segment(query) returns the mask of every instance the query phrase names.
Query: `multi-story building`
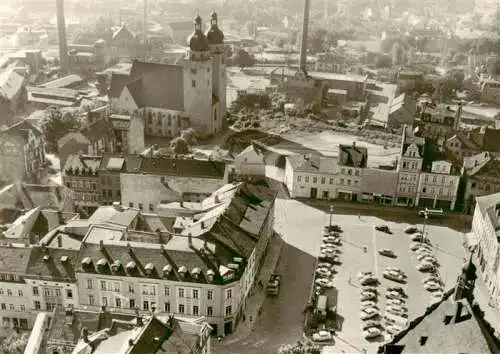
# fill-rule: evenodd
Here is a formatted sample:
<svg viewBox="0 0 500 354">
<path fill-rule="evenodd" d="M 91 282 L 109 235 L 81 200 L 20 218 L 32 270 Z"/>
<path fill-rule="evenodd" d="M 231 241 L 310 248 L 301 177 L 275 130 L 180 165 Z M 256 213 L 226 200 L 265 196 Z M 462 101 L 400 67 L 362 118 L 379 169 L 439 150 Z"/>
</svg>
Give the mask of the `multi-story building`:
<svg viewBox="0 0 500 354">
<path fill-rule="evenodd" d="M 415 204 L 421 207 L 438 208 L 446 210 L 453 210 L 455 206 L 460 179 L 460 172 L 458 168 L 452 164 L 452 162 L 445 160 L 437 160 L 432 162 L 430 168 L 427 165 L 420 174 L 416 195 Z"/>
<path fill-rule="evenodd" d="M 121 202 L 121 193 L 120 174 L 127 171 L 126 166 L 126 160 L 123 156 L 103 155 L 99 169 L 101 196 L 101 205 L 110 205 L 114 202 Z M 131 161 L 132 157 L 128 160 Z"/>
<path fill-rule="evenodd" d="M 420 110 L 419 120 L 417 124 L 424 137 L 429 138 L 442 138 L 446 139 L 453 135 L 458 129 L 462 112 L 462 107 L 459 105 L 455 110 L 448 106 L 439 106 L 434 108 L 424 105 Z"/>
<path fill-rule="evenodd" d="M 500 169 L 500 160 L 492 154 L 486 152 L 482 152 L 478 154 L 464 159 L 464 164 L 462 170 L 463 182 L 465 186 L 463 197 L 463 210 L 470 215 L 475 209 L 475 202 L 477 197 L 494 193 L 500 192 L 500 177 L 499 173 Z"/>
<path fill-rule="evenodd" d="M 27 181 L 36 182 L 42 179 L 46 171 L 45 150 L 43 136 L 40 130 L 35 127 L 25 120 L 11 126 L 0 132 L 0 180 L 8 183 L 12 182 Z"/>
<path fill-rule="evenodd" d="M 337 166 L 337 179 L 338 177 L 337 193 L 336 197 L 341 199 L 354 201 L 361 200 L 361 182 L 364 169 L 367 168 L 368 158 L 368 152 L 366 147 L 359 147 L 354 143 L 351 145 L 339 145 L 339 150 Z"/>
<path fill-rule="evenodd" d="M 320 72 L 327 72 L 345 74 L 346 70 L 346 55 L 338 51 L 334 51 L 336 52 L 320 53 L 316 54 L 315 71 Z"/>
<path fill-rule="evenodd" d="M 478 240 L 476 257 L 478 261 L 481 274 L 490 296 L 490 298 L 494 305 L 500 306 L 500 269 L 499 264 L 500 258 L 499 239 L 500 217 L 499 213 L 500 207 L 500 193 L 476 197 L 476 202 L 472 225 L 472 231 Z"/>
<path fill-rule="evenodd" d="M 87 124 L 77 132 L 70 132 L 58 141 L 58 150 L 61 169 L 65 166 L 66 160 L 70 155 L 81 154 L 92 156 L 99 156 L 105 153 L 114 153 L 114 141 L 113 126 L 107 119 L 101 118 Z"/>
<path fill-rule="evenodd" d="M 266 187 L 243 184 L 225 186 L 204 201 L 192 217 L 179 216 L 174 222 L 173 233 L 128 231 L 126 227 L 110 224 L 92 226 L 83 241 L 79 254 L 76 274 L 80 305 L 90 309 L 104 308 L 133 313 L 139 308 L 141 313 L 157 312 L 192 318 L 204 316 L 217 334 L 231 333 L 238 322 L 245 308 L 246 300 L 262 262 L 270 238 L 273 233 L 274 203 L 275 194 Z"/>
<path fill-rule="evenodd" d="M 389 170 L 370 168 L 366 168 L 363 172 L 361 183 L 361 191 L 362 197 L 361 201 L 372 202 L 379 204 L 390 205 L 394 204 L 395 200 L 396 190 L 398 182 L 398 172 L 394 170 Z"/>
<path fill-rule="evenodd" d="M 62 183 L 70 190 L 69 192 L 74 201 L 75 207 L 77 211 L 90 215 L 100 205 L 101 197 L 101 193 L 99 173 L 99 168 L 102 158 L 98 156 L 76 155 L 69 155 L 62 170 Z"/>
<path fill-rule="evenodd" d="M 336 197 L 336 187 L 335 176 L 337 169 L 337 158 L 310 154 L 305 155 L 291 155 L 286 157 L 285 176 L 285 184 L 291 197 L 296 198 L 328 199 Z"/>
<path fill-rule="evenodd" d="M 26 329 L 30 328 L 33 322 L 33 316 L 29 313 L 32 306 L 29 297 L 29 288 L 25 280 L 26 271 L 30 257 L 30 248 L 7 246 L 0 246 L 0 257 L 2 267 L 0 271 L 0 314 L 3 326 L 21 329 Z"/>
<path fill-rule="evenodd" d="M 405 125 L 413 125 L 415 117 L 416 111 L 416 103 L 413 97 L 405 93 L 403 93 L 392 100 L 390 104 L 388 118 L 387 123 L 387 127 L 392 128 L 399 128 Z"/>
<path fill-rule="evenodd" d="M 155 210 L 160 203 L 183 200 L 188 201 L 200 201 L 227 183 L 228 179 L 228 171 L 226 163 L 217 161 L 158 157 L 143 157 L 138 160 L 135 156 L 126 156 L 127 172 L 123 172 L 120 177 L 121 189 L 121 199 L 123 206 L 136 207 L 142 210 L 151 212 Z"/>
<path fill-rule="evenodd" d="M 135 112 L 140 111 L 146 135 L 172 137 L 178 136 L 180 131 L 190 126 L 194 128 L 198 134 L 205 136 L 218 133 L 222 130 L 225 113 L 226 88 L 224 35 L 218 27 L 217 15 L 213 13 L 211 19 L 211 25 L 205 36 L 202 30 L 202 19 L 198 16 L 195 20 L 193 33 L 188 40 L 189 50 L 187 57 L 183 60 L 181 65 L 173 65 L 150 63 L 134 61 L 129 75 L 112 75 L 109 97 L 113 113 L 126 114 L 131 115 Z"/>
<path fill-rule="evenodd" d="M 412 71 L 402 69 L 398 71 L 396 80 L 399 93 L 400 92 L 409 92 L 414 90 L 420 85 L 424 82 L 424 75 L 422 72 Z"/>
<path fill-rule="evenodd" d="M 481 83 L 481 100 L 485 102 L 487 102 L 495 104 L 500 104 L 500 81 L 488 79 L 489 80 L 483 80 Z"/>
<path fill-rule="evenodd" d="M 405 127 L 403 130 L 400 156 L 397 165 L 397 170 L 399 174 L 398 180 L 396 205 L 414 205 L 419 181 L 420 172 L 422 168 L 424 149 L 425 139 L 412 133 L 410 127 Z"/>
<path fill-rule="evenodd" d="M 471 138 L 471 133 L 467 132 L 457 131 L 455 134 L 446 140 L 445 145 L 446 149 L 452 153 L 455 158 L 459 161 L 463 161 L 467 157 L 475 155 L 481 151 L 481 147 Z"/>
</svg>

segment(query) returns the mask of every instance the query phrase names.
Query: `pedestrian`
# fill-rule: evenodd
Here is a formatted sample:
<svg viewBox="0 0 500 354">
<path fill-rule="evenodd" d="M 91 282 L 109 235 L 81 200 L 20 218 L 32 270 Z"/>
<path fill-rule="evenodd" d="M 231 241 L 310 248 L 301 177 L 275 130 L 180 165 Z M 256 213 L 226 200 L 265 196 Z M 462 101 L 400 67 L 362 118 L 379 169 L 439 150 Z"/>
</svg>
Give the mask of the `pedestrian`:
<svg viewBox="0 0 500 354">
<path fill-rule="evenodd" d="M 358 218 L 360 221 L 361 217 L 360 213 L 358 213 L 358 214 Z"/>
</svg>

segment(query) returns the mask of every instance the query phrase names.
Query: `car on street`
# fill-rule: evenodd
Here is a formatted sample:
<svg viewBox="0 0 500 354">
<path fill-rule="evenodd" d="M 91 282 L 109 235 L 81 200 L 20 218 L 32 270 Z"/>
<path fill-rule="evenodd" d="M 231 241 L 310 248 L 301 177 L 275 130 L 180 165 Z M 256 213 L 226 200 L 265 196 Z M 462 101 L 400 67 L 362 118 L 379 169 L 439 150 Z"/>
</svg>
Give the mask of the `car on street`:
<svg viewBox="0 0 500 354">
<path fill-rule="evenodd" d="M 386 330 L 389 334 L 394 335 L 402 331 L 404 329 L 394 324 L 390 324 L 392 325 L 386 326 Z"/>
<path fill-rule="evenodd" d="M 359 281 L 362 277 L 363 278 L 367 276 L 373 276 L 373 272 L 371 271 L 359 271 L 357 275 Z"/>
<path fill-rule="evenodd" d="M 334 232 L 341 233 L 343 232 L 342 228 L 338 225 L 328 225 L 324 227 L 325 232 Z"/>
<path fill-rule="evenodd" d="M 365 308 L 360 311 L 360 318 L 362 321 L 372 319 L 380 315 L 380 311 L 376 308 L 371 307 L 369 308 Z"/>
<path fill-rule="evenodd" d="M 422 262 L 417 265 L 417 270 L 421 272 L 430 272 L 435 270 L 435 268 L 434 264 L 427 262 Z"/>
<path fill-rule="evenodd" d="M 333 337 L 332 338 L 332 334 L 328 331 L 322 330 L 318 332 L 313 334 L 312 339 L 313 337 L 313 341 L 321 342 L 326 341 L 331 341 Z"/>
<path fill-rule="evenodd" d="M 339 259 L 338 260 L 338 256 L 334 255 L 333 255 L 329 253 L 320 252 L 319 257 L 318 257 L 320 261 L 330 262 L 333 263 L 337 263 Z"/>
<path fill-rule="evenodd" d="M 400 299 L 404 296 L 398 292 L 394 291 L 389 291 L 385 293 L 385 297 L 388 299 Z"/>
<path fill-rule="evenodd" d="M 319 263 L 318 263 L 317 267 L 320 268 L 324 268 L 332 270 L 334 268 L 333 264 L 326 262 L 321 262 Z"/>
<path fill-rule="evenodd" d="M 337 236 L 327 235 L 329 236 L 324 236 L 322 240 L 325 243 L 331 242 L 335 242 L 340 240 L 342 239 L 338 236 Z"/>
<path fill-rule="evenodd" d="M 382 334 L 381 330 L 375 327 L 373 327 L 363 331 L 363 337 L 366 339 L 372 339 L 378 337 Z"/>
<path fill-rule="evenodd" d="M 320 268 L 316 270 L 316 274 L 317 274 L 322 277 L 327 278 L 331 276 L 332 274 L 333 273 L 329 270 L 322 268 Z"/>
<path fill-rule="evenodd" d="M 442 282 L 441 278 L 436 274 L 429 274 L 429 275 L 425 277 L 422 281 L 422 285 L 423 284 L 430 282 L 436 282 L 441 284 Z"/>
<path fill-rule="evenodd" d="M 388 306 L 385 311 L 391 314 L 406 318 L 408 317 L 407 310 L 406 308 L 393 306 Z"/>
<path fill-rule="evenodd" d="M 376 230 L 387 234 L 392 234 L 392 232 L 388 226 L 386 225 L 380 225 L 375 227 Z"/>
<path fill-rule="evenodd" d="M 320 286 L 328 288 L 333 288 L 333 283 L 329 280 L 325 278 L 319 278 L 317 279 L 316 279 L 315 283 Z"/>
<path fill-rule="evenodd" d="M 417 232 L 415 233 L 411 236 L 411 240 L 415 242 L 422 242 L 423 238 L 424 240 L 424 236 L 421 232 Z"/>
<path fill-rule="evenodd" d="M 417 253 L 417 259 L 420 256 L 433 256 L 434 254 L 434 253 L 431 249 L 425 248 L 420 248 L 415 251 L 416 255 Z"/>
<path fill-rule="evenodd" d="M 381 249 L 377 252 L 381 255 L 384 256 L 391 258 L 395 258 L 397 257 L 395 253 L 390 249 Z"/>
<path fill-rule="evenodd" d="M 371 291 L 364 291 L 364 290 L 360 292 L 361 301 L 374 300 L 376 300 L 378 294 Z"/>
<path fill-rule="evenodd" d="M 424 288 L 429 291 L 437 291 L 442 290 L 442 285 L 436 282 L 428 282 L 424 284 Z"/>
<path fill-rule="evenodd" d="M 425 252 L 419 252 L 421 253 L 417 254 L 417 260 L 420 261 L 421 261 L 426 258 L 433 258 L 435 259 L 434 255 L 432 253 L 428 252 L 427 252 L 423 251 Z"/>
<path fill-rule="evenodd" d="M 401 306 L 405 304 L 404 300 L 400 299 L 387 299 L 386 303 L 388 304 L 386 305 Z"/>
<path fill-rule="evenodd" d="M 413 234 L 419 231 L 419 229 L 417 227 L 411 226 L 407 228 L 403 231 L 407 234 Z"/>
<path fill-rule="evenodd" d="M 382 327 L 381 326 L 381 323 L 378 321 L 371 320 L 367 320 L 367 321 L 361 324 L 361 328 L 362 330 L 366 330 L 373 327 L 378 328 Z"/>
<path fill-rule="evenodd" d="M 416 251 L 420 249 L 427 249 L 431 250 L 431 246 L 429 244 L 420 242 L 413 242 L 410 246 L 410 250 L 415 251 Z"/>
<path fill-rule="evenodd" d="M 378 292 L 378 290 L 376 286 L 363 286 L 362 290 L 363 289 L 364 290 L 373 292 L 377 294 Z"/>
<path fill-rule="evenodd" d="M 392 287 L 388 287 L 387 290 L 387 291 L 391 292 L 389 291 L 394 291 L 399 293 L 404 296 L 406 296 L 404 289 L 400 286 L 396 286 Z"/>
<path fill-rule="evenodd" d="M 377 308 L 377 303 L 374 301 L 369 300 L 367 301 L 362 301 L 361 304 L 361 306 L 359 307 L 363 308 L 372 307 Z"/>
<path fill-rule="evenodd" d="M 378 282 L 377 278 L 375 276 L 369 275 L 364 277 L 359 280 L 361 285 L 364 286 L 372 285 L 373 284 L 377 284 Z"/>
<path fill-rule="evenodd" d="M 385 272 L 384 271 L 383 276 L 386 279 L 400 283 L 406 283 L 406 278 L 401 274 L 397 274 Z"/>
</svg>

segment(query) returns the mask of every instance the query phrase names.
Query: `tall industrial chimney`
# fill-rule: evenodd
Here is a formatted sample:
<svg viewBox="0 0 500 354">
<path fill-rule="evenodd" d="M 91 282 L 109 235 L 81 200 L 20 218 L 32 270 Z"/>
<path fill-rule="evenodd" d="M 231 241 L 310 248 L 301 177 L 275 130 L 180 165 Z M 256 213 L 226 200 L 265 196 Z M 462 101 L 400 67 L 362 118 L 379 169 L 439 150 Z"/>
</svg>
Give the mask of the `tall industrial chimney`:
<svg viewBox="0 0 500 354">
<path fill-rule="evenodd" d="M 68 71 L 69 67 L 68 53 L 66 31 L 65 19 L 64 8 L 64 0 L 56 0 L 57 14 L 58 43 L 59 51 L 59 58 L 61 71 L 65 72 Z"/>
<path fill-rule="evenodd" d="M 144 10 L 143 17 L 144 15 L 143 22 L 143 40 L 144 44 L 147 44 L 148 42 L 148 32 L 147 7 L 147 0 L 144 0 Z"/>
<path fill-rule="evenodd" d="M 310 0 L 304 0 L 303 26 L 302 31 L 302 35 L 300 55 L 299 70 L 306 73 L 307 50 L 308 36 L 309 16 L 310 4 Z"/>
</svg>

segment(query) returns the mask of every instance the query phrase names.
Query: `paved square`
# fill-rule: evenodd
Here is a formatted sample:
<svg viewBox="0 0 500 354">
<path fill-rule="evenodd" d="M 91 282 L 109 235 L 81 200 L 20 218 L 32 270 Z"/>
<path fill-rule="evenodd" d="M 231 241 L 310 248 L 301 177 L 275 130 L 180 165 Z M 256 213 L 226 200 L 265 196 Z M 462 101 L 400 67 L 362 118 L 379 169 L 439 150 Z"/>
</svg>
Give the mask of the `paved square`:
<svg viewBox="0 0 500 354">
<path fill-rule="evenodd" d="M 373 271 L 380 281 L 378 303 L 382 316 L 385 309 L 385 289 L 390 286 L 402 286 L 409 296 L 406 301 L 410 319 L 422 314 L 431 301 L 431 294 L 424 289 L 422 282 L 424 274 L 419 272 L 415 267 L 417 263 L 416 254 L 409 249 L 412 242 L 409 235 L 405 234 L 404 230 L 411 225 L 400 223 L 388 222 L 374 217 L 345 215 L 334 215 L 332 223 L 340 225 L 343 229 L 344 242 L 340 259 L 342 263 L 334 280 L 334 284 L 338 289 L 338 313 L 345 319 L 339 336 L 344 340 L 359 348 L 366 348 L 371 352 L 379 343 L 371 343 L 362 338 L 361 331 L 362 322 L 359 317 L 360 303 L 359 291 L 360 287 L 357 277 L 358 271 Z M 427 225 L 426 230 L 431 243 L 438 248 L 436 255 L 439 261 L 442 279 L 445 283 L 445 289 L 451 288 L 454 284 L 464 261 L 465 253 L 463 246 L 463 235 L 447 228 Z M 408 279 L 406 284 L 399 284 L 381 277 L 383 270 L 390 266 L 399 268 L 406 273 Z M 379 255 L 377 251 L 384 248 L 392 249 L 398 258 L 390 258 Z M 388 225 L 393 234 L 389 235 L 375 230 L 375 226 L 383 224 Z"/>
</svg>

